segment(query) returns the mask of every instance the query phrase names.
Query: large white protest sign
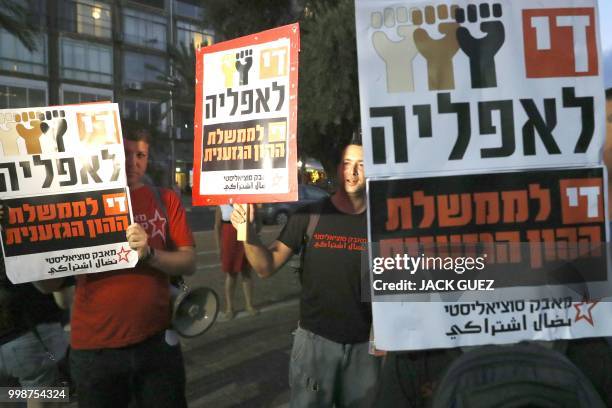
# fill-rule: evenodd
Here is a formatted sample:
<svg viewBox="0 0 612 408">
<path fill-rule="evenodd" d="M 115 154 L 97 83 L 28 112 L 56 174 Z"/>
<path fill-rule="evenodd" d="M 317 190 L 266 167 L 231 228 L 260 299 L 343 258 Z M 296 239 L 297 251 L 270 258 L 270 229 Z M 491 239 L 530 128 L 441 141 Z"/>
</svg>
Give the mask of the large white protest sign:
<svg viewBox="0 0 612 408">
<path fill-rule="evenodd" d="M 2 231 L 2 246 L 7 275 L 12 282 L 17 283 L 132 267 L 137 263 L 137 256 L 126 243 L 125 231 L 132 219 L 129 195 L 126 185 L 121 129 L 117 105 L 108 103 L 94 104 L 0 110 L 0 144 L 3 148 L 0 163 L 0 197 L 9 208 L 8 219 Z"/>
<path fill-rule="evenodd" d="M 399 254 L 428 258 L 421 250 L 426 245 L 438 259 L 465 261 L 467 250 L 476 250 L 477 259 L 489 256 L 478 277 L 457 274 L 464 288 L 443 287 L 434 278 L 422 292 L 409 287 L 414 277 L 396 269 L 382 275 L 372 275 L 383 295 L 372 286 L 375 344 L 380 349 L 392 350 L 452 347 L 536 339 L 544 340 L 612 335 L 612 326 L 603 317 L 611 311 L 610 303 L 588 296 L 582 302 L 579 296 L 557 296 L 555 290 L 567 286 L 603 287 L 598 293 L 606 295 L 610 281 L 602 246 L 607 240 L 607 181 L 600 167 L 604 130 L 604 101 L 596 6 L 592 0 L 455 2 L 448 4 L 417 1 L 356 0 L 356 17 L 362 126 L 368 190 L 370 248 L 383 263 Z M 489 295 L 474 303 L 449 302 L 445 296 L 424 304 L 422 293 L 458 293 L 477 283 L 485 285 L 490 280 L 504 281 L 497 289 L 500 301 Z M 511 281 L 513 268 L 530 279 Z M 541 250 L 543 265 L 528 264 Z M 595 269 L 573 266 L 594 261 Z M 556 263 L 545 276 L 546 262 Z M 494 268 L 507 263 L 506 273 Z M 385 287 L 381 276 L 391 277 Z"/>
<path fill-rule="evenodd" d="M 592 0 L 552 0 L 542 1 L 520 0 L 471 3 L 464 0 L 442 5 L 438 2 L 409 1 L 356 0 L 356 20 L 363 140 L 366 151 L 365 161 L 368 177 L 383 175 L 435 171 L 455 172 L 459 170 L 566 166 L 599 163 L 603 136 L 604 98 L 599 48 L 596 7 Z"/>
</svg>

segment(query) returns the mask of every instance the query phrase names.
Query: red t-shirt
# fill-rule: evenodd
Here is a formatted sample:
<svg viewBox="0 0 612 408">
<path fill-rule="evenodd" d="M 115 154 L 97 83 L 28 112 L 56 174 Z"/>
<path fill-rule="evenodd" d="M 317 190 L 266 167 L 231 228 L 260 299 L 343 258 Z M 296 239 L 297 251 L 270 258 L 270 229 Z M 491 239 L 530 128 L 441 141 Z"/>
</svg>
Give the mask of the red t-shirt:
<svg viewBox="0 0 612 408">
<path fill-rule="evenodd" d="M 78 276 L 71 322 L 71 346 L 76 349 L 116 348 L 138 343 L 169 327 L 171 314 L 168 276 L 146 265 L 138 265 L 134 268 Z M 165 225 L 167 221 L 163 209 L 159 208 L 153 192 L 147 185 L 130 191 L 134 220 L 143 226 L 149 236 L 149 245 L 156 249 L 165 249 L 167 244 L 176 247 L 193 246 L 194 242 L 192 233 L 187 223 L 185 211 L 177 195 L 170 190 L 160 189 L 160 194 L 170 220 L 168 229 Z M 170 240 L 165 236 L 169 230 Z"/>
</svg>

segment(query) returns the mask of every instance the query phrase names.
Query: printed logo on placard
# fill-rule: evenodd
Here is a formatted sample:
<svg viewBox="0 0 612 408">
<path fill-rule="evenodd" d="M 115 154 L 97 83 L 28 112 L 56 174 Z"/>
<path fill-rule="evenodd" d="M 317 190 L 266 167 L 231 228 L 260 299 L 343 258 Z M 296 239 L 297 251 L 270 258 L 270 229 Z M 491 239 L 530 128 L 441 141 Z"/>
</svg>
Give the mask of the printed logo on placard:
<svg viewBox="0 0 612 408">
<path fill-rule="evenodd" d="M 387 92 L 393 93 L 414 91 L 415 76 L 412 63 L 419 53 L 427 62 L 428 90 L 455 90 L 455 74 L 454 57 L 460 51 L 468 57 L 472 88 L 490 88 L 498 85 L 495 57 L 506 41 L 506 31 L 502 20 L 503 12 L 501 3 L 468 4 L 464 7 L 442 5 L 408 9 L 404 6 L 389 8 L 371 14 L 372 44 L 377 54 L 385 62 L 387 79 Z M 594 8 L 560 8 L 556 9 L 532 9 L 523 11 L 523 20 L 525 63 L 528 78 L 598 75 Z"/>
<path fill-rule="evenodd" d="M 523 24 L 526 74 L 528 78 L 591 76 L 598 75 L 598 66 L 595 27 L 595 17 L 593 8 L 556 8 L 552 9 L 529 9 L 523 11 Z"/>
<path fill-rule="evenodd" d="M 20 113 L 8 113 L 4 114 L 0 113 L 0 142 L 2 146 L 4 157 L 17 156 L 24 154 L 33 155 L 51 152 L 45 149 L 41 139 L 50 139 L 47 145 L 51 145 L 55 147 L 54 151 L 65 152 L 64 138 L 67 128 L 67 122 L 65 118 L 65 110 L 57 110 L 31 111 L 24 111 Z M 21 145 L 25 146 L 25 151 L 19 146 Z"/>
<path fill-rule="evenodd" d="M 26 156 L 17 162 L 5 162 L 0 165 L 0 192 L 13 191 L 20 191 L 25 183 L 32 187 L 31 182 L 27 184 L 26 179 L 42 181 L 41 188 L 46 189 L 58 187 L 74 186 L 79 183 L 84 185 L 118 180 L 121 172 L 121 164 L 110 146 L 120 143 L 118 112 L 111 110 L 85 111 L 49 108 L 51 109 L 0 112 L 0 144 L 2 148 L 2 157 L 11 159 Z M 77 155 L 50 160 L 46 155 L 56 153 L 72 153 Z M 44 177 L 40 179 L 41 171 Z"/>
<path fill-rule="evenodd" d="M 254 50 L 249 48 L 235 52 L 227 53 L 221 57 L 221 67 L 224 78 L 224 88 L 234 88 L 238 86 L 242 86 L 249 85 L 249 81 L 252 80 L 251 76 L 255 70 L 253 69 L 254 59 Z M 269 79 L 288 75 L 288 62 L 289 52 L 288 47 L 274 47 L 258 50 L 259 56 L 257 71 L 260 79 Z"/>
<path fill-rule="evenodd" d="M 275 48 L 264 49 L 260 53 L 260 79 L 266 79 L 288 75 L 288 47 L 279 47 Z"/>
<path fill-rule="evenodd" d="M 377 58 L 384 63 L 385 91 L 391 94 L 414 92 L 417 84 L 435 94 L 433 101 L 409 105 L 369 106 L 371 163 L 375 165 L 410 163 L 408 140 L 433 138 L 436 118 L 452 118 L 456 123 L 456 134 L 444 135 L 446 145 L 453 143 L 448 152 L 447 161 L 463 161 L 475 135 L 494 135 L 499 137 L 498 144 L 483 145 L 476 153 L 481 160 L 542 155 L 587 154 L 595 135 L 595 101 L 592 95 L 581 96 L 576 86 L 564 85 L 555 98 L 546 97 L 540 105 L 536 99 L 525 96 L 519 100 L 507 98 L 467 101 L 450 92 L 459 88 L 486 89 L 497 88 L 506 73 L 516 71 L 529 78 L 537 77 L 597 75 L 594 8 L 539 9 L 523 11 L 522 32 L 510 28 L 512 10 L 505 2 L 487 2 L 462 6 L 442 4 L 411 8 L 400 5 L 368 13 L 369 41 Z M 558 135 L 562 130 L 558 127 L 559 117 L 571 113 L 581 127 L 572 146 L 560 142 Z M 500 67 L 500 53 L 508 46 L 518 49 L 524 42 L 526 73 L 522 74 L 521 55 L 517 55 L 516 67 Z M 463 72 L 470 74 L 465 86 L 457 80 Z M 420 54 L 427 68 L 421 74 L 419 62 L 415 60 Z M 526 120 L 520 123 L 516 112 L 524 113 Z M 417 131 L 408 133 L 415 122 Z"/>
<path fill-rule="evenodd" d="M 565 179 L 559 181 L 562 209 L 562 220 L 564 224 L 598 223 L 604 221 L 603 206 L 603 190 L 600 178 L 589 178 L 587 179 Z"/>
<path fill-rule="evenodd" d="M 473 88 L 497 87 L 497 79 L 495 57 L 505 41 L 505 29 L 501 19 L 503 13 L 501 4 L 483 3 L 479 5 L 471 4 L 464 8 L 454 5 L 425 6 L 422 10 L 415 8 L 409 11 L 406 7 L 386 8 L 381 12 L 371 13 L 372 43 L 379 57 L 385 62 L 387 75 L 387 91 L 391 93 L 414 91 L 414 81 L 413 60 L 419 54 L 427 61 L 428 83 L 429 90 L 446 90 L 455 89 L 454 67 L 453 59 L 460 50 L 469 58 L 471 82 Z M 481 32 L 476 34 L 467 27 L 476 24 Z"/>
<path fill-rule="evenodd" d="M 576 310 L 576 314 L 574 322 L 576 323 L 581 320 L 585 321 L 592 326 L 595 327 L 593 316 L 593 310 L 599 301 L 588 300 L 584 299 L 581 303 L 573 304 Z"/>
</svg>

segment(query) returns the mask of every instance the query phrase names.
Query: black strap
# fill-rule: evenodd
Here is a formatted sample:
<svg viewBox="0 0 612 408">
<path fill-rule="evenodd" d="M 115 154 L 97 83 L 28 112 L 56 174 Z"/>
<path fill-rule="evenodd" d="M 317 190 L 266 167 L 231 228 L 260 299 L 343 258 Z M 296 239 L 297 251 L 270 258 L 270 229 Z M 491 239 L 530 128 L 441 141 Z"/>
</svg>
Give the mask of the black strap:
<svg viewBox="0 0 612 408">
<path fill-rule="evenodd" d="M 165 227 L 166 239 L 166 248 L 174 248 L 170 235 L 169 227 L 170 219 L 169 220 L 167 209 L 161 197 L 160 189 L 154 185 L 148 185 L 148 186 L 152 192 L 157 205 L 161 209 L 163 214 L 166 219 Z"/>
<path fill-rule="evenodd" d="M 303 271 L 305 256 L 306 248 L 312 237 L 320 219 L 321 213 L 323 206 L 323 200 L 322 200 L 314 204 L 309 214 L 309 219 L 306 231 L 303 238 L 299 256 L 300 256 L 300 265 L 299 270 L 300 278 Z"/>
</svg>

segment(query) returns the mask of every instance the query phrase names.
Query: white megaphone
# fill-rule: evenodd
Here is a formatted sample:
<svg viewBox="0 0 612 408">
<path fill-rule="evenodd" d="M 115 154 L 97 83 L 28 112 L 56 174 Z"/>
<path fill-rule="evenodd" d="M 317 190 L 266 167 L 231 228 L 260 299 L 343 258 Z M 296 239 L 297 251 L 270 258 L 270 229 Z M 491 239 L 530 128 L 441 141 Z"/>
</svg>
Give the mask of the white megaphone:
<svg viewBox="0 0 612 408">
<path fill-rule="evenodd" d="M 206 287 L 202 287 L 191 290 L 185 283 L 181 282 L 178 287 L 171 284 L 172 323 L 172 327 L 181 336 L 187 338 L 195 337 L 202 334 L 210 328 L 216 320 L 219 308 L 218 295 L 211 289 Z"/>
</svg>

